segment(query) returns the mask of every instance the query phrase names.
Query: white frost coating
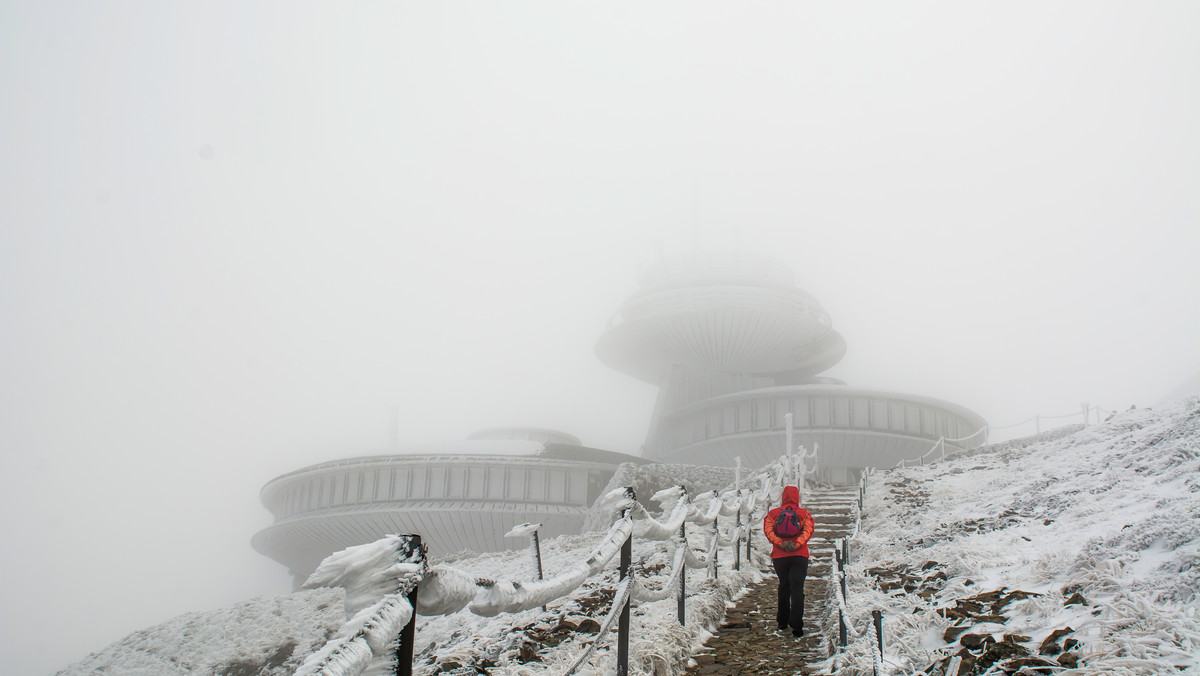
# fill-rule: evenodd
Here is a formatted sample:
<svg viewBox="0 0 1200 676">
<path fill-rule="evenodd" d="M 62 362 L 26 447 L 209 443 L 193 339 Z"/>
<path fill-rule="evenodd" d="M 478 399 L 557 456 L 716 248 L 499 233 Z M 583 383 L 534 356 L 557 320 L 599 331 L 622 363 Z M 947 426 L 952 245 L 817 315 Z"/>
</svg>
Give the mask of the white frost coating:
<svg viewBox="0 0 1200 676">
<path fill-rule="evenodd" d="M 417 613 L 424 616 L 446 615 L 460 610 L 468 605 L 475 596 L 478 590 L 475 577 L 450 566 L 438 565 L 431 568 L 426 574 L 419 586 Z"/>
<path fill-rule="evenodd" d="M 745 526 L 739 526 L 734 529 L 723 536 L 718 534 L 716 538 L 719 545 L 723 546 L 727 546 L 741 541 L 744 536 Z"/>
<path fill-rule="evenodd" d="M 517 537 L 531 535 L 543 526 L 539 523 L 531 523 L 527 522 L 514 526 L 511 530 L 505 534 L 505 537 Z"/>
<path fill-rule="evenodd" d="M 691 506 L 685 500 L 679 500 L 674 504 L 674 508 L 665 522 L 660 522 L 652 518 L 639 504 L 634 510 L 641 519 L 638 525 L 637 538 L 660 541 L 669 539 L 677 535 L 681 526 L 691 510 Z"/>
<path fill-rule="evenodd" d="M 720 512 L 720 516 L 732 516 L 740 512 L 742 508 L 742 496 L 737 493 L 732 501 L 726 501 L 723 497 Z"/>
<path fill-rule="evenodd" d="M 401 588 L 410 576 L 419 575 L 422 569 L 419 554 L 405 554 L 408 540 L 398 535 L 389 535 L 371 543 L 350 547 L 330 555 L 317 568 L 301 588 L 309 589 L 319 587 L 343 587 L 346 591 L 345 606 L 348 617 L 367 607 L 375 604 L 384 596 Z"/>
<path fill-rule="evenodd" d="M 681 486 L 678 485 L 663 489 L 655 493 L 651 498 L 652 501 L 660 504 L 664 510 L 670 508 L 677 501 L 686 494 L 686 490 Z"/>
<path fill-rule="evenodd" d="M 636 500 L 632 497 L 631 492 L 628 488 L 620 487 L 609 492 L 602 497 L 598 505 L 598 509 L 602 512 L 606 513 L 619 512 L 630 508 L 636 504 Z"/>
<path fill-rule="evenodd" d="M 699 503 L 706 496 L 710 499 L 706 510 L 701 514 L 698 509 L 688 520 L 699 525 L 707 525 L 713 523 L 721 512 L 722 506 L 721 500 L 716 496 L 715 492 L 712 492 L 699 495 L 693 504 Z"/>
<path fill-rule="evenodd" d="M 718 537 L 715 533 L 709 543 L 706 555 L 703 559 L 698 558 L 690 549 L 686 549 L 686 565 L 690 568 L 703 568 L 711 565 L 717 552 L 717 543 Z"/>
<path fill-rule="evenodd" d="M 397 593 L 387 595 L 372 607 L 365 608 L 347 623 L 346 628 L 358 626 L 375 656 L 384 654 L 403 628 L 413 617 L 412 607 L 405 595 Z"/>
<path fill-rule="evenodd" d="M 362 673 L 373 656 L 371 649 L 362 637 L 338 639 L 332 640 L 306 660 L 295 673 L 295 676 L 356 676 Z"/>
<path fill-rule="evenodd" d="M 296 672 L 297 676 L 319 675 L 324 676 L 357 676 L 366 668 L 373 656 L 384 656 L 400 632 L 412 617 L 412 608 L 402 592 L 387 595 L 377 603 L 360 611 L 320 650 L 309 656 Z"/>
<path fill-rule="evenodd" d="M 756 492 L 752 492 L 748 495 L 744 509 L 744 513 L 751 514 L 754 512 L 758 501 L 758 495 Z"/>
<path fill-rule="evenodd" d="M 612 625 L 629 601 L 633 581 L 632 576 L 622 580 L 615 591 L 614 598 L 611 608 L 597 635 L 585 653 L 565 672 L 563 676 L 571 676 L 579 671 L 581 666 L 590 660 L 602 639 L 611 629 Z"/>
<path fill-rule="evenodd" d="M 687 552 L 684 547 L 678 547 L 673 558 L 672 569 L 669 577 L 657 591 L 644 585 L 634 576 L 632 598 L 640 602 L 649 602 L 662 600 L 678 594 L 678 581 L 680 573 L 684 567 L 684 560 Z"/>
<path fill-rule="evenodd" d="M 632 518 L 622 518 L 613 524 L 603 540 L 589 555 L 586 560 L 553 577 L 543 580 L 520 582 L 508 580 L 493 580 L 489 586 L 481 588 L 470 608 L 472 613 L 487 617 L 502 613 L 518 612 L 548 603 L 569 593 L 583 583 L 588 577 L 602 569 L 619 551 L 623 543 L 631 536 L 633 525 Z"/>
<path fill-rule="evenodd" d="M 383 655 L 402 629 L 412 618 L 413 610 L 406 597 L 410 590 L 421 581 L 425 565 L 420 551 L 410 551 L 412 545 L 408 538 L 398 535 L 389 535 L 374 542 L 348 548 L 327 557 L 305 583 L 306 588 L 340 586 L 346 590 L 345 603 L 346 613 L 350 618 L 326 645 L 307 659 L 295 673 L 303 675 L 356 676 L 366 669 L 373 656 Z"/>
</svg>

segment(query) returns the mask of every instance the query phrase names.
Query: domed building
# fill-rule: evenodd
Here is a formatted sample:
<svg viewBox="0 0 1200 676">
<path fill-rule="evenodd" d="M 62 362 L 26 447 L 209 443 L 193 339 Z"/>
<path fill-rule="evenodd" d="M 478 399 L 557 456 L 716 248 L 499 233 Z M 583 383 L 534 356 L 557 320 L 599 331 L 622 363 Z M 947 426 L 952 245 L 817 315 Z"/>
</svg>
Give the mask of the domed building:
<svg viewBox="0 0 1200 676">
<path fill-rule="evenodd" d="M 637 292 L 615 313 L 595 348 L 605 364 L 660 388 L 641 458 L 582 446 L 576 437 L 549 430 L 522 428 L 486 430 L 456 444 L 411 449 L 405 453 L 338 460 L 306 467 L 273 479 L 262 489 L 261 498 L 276 522 L 253 537 L 253 547 L 288 567 L 299 585 L 328 554 L 393 533 L 420 533 L 434 557 L 466 550 L 491 551 L 527 546 L 504 536 L 517 523 L 540 522 L 545 537 L 580 532 L 588 511 L 621 462 L 656 462 L 710 466 L 733 466 L 739 456 L 747 467 L 760 467 L 785 452 L 790 413 L 795 443 L 819 450 L 820 479 L 833 483 L 855 483 L 863 467 L 886 467 L 927 452 L 943 437 L 948 451 L 981 445 L 986 424 L 980 416 L 956 404 L 926 397 L 854 387 L 820 374 L 843 359 L 847 345 L 818 301 L 797 286 L 787 265 L 767 257 L 721 253 L 662 260 L 645 274 Z"/>
<path fill-rule="evenodd" d="M 496 551 L 529 545 L 503 536 L 516 525 L 528 522 L 542 523 L 541 534 L 546 537 L 580 532 L 586 513 L 622 462 L 646 462 L 641 458 L 585 447 L 574 436 L 550 430 L 523 428 L 482 430 L 461 443 L 415 449 L 409 453 L 344 459 L 309 466 L 275 478 L 262 489 L 261 500 L 274 516 L 274 524 L 253 536 L 253 548 L 288 567 L 298 587 L 327 555 L 350 546 L 370 542 L 390 533 L 420 533 L 432 556 L 444 556 L 465 550 Z"/>
<path fill-rule="evenodd" d="M 623 304 L 596 345 L 597 356 L 607 365 L 660 388 L 643 452 L 648 459 L 660 462 L 730 466 L 739 455 L 747 466 L 760 466 L 786 452 L 787 416 L 791 414 L 795 443 L 818 448 L 821 479 L 835 483 L 854 483 L 863 467 L 890 467 L 902 459 L 918 457 L 944 437 L 947 451 L 981 445 L 986 424 L 980 416 L 956 404 L 927 397 L 855 387 L 819 374 L 842 360 L 847 345 L 817 300 L 797 286 L 787 265 L 766 257 L 744 254 L 715 253 L 662 260 L 645 274 L 637 292 Z"/>
</svg>

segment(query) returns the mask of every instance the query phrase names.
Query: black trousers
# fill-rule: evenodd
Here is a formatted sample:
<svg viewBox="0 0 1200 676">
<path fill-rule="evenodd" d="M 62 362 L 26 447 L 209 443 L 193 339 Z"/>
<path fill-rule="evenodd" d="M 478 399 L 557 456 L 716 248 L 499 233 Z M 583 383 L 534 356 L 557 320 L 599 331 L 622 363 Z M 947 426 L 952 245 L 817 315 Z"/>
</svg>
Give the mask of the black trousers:
<svg viewBox="0 0 1200 676">
<path fill-rule="evenodd" d="M 804 587 L 810 559 L 801 555 L 773 559 L 772 563 L 779 578 L 777 624 L 782 627 L 789 625 L 794 633 L 801 633 L 804 609 Z"/>
</svg>

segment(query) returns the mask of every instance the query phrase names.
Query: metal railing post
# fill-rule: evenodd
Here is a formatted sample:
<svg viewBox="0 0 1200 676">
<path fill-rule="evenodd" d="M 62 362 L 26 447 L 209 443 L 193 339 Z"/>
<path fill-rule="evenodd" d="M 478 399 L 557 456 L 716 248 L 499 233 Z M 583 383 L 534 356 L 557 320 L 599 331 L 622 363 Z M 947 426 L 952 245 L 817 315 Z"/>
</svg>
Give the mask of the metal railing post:
<svg viewBox="0 0 1200 676">
<path fill-rule="evenodd" d="M 630 602 L 631 598 L 627 596 L 618 623 L 617 664 L 617 676 L 628 676 L 629 637 L 630 629 Z M 632 532 L 622 545 L 620 560 L 620 580 L 625 581 L 630 574 L 632 555 Z"/>
<path fill-rule="evenodd" d="M 741 553 L 740 541 L 735 541 L 734 544 L 735 559 L 734 566 L 734 570 L 740 571 Z M 741 526 L 741 518 L 740 503 L 741 495 L 739 490 L 736 499 L 738 503 L 738 510 L 736 514 L 735 528 L 735 532 L 740 532 Z"/>
<path fill-rule="evenodd" d="M 418 589 L 415 584 L 406 597 L 412 608 L 412 615 L 408 623 L 401 630 L 395 653 L 396 666 L 395 671 L 396 676 L 412 676 L 413 657 L 414 653 L 418 595 Z M 413 534 L 404 536 L 407 540 L 407 544 L 402 551 L 410 556 L 414 553 L 420 552 L 423 560 L 422 543 L 421 536 Z"/>
<path fill-rule="evenodd" d="M 712 552 L 710 552 L 711 560 L 709 571 L 709 578 L 716 580 L 717 576 L 720 543 L 719 542 L 719 517 L 714 517 L 713 526 L 713 538 L 712 540 L 714 544 Z"/>
<path fill-rule="evenodd" d="M 884 652 L 883 639 L 882 616 L 882 611 L 878 610 L 873 610 L 872 615 L 874 622 L 876 632 L 876 636 L 881 660 L 883 659 Z"/>
<path fill-rule="evenodd" d="M 686 594 L 686 551 L 688 546 L 686 532 L 686 521 L 680 525 L 680 547 L 685 549 L 684 559 L 681 565 L 680 572 L 680 581 L 679 594 L 677 602 L 677 615 L 680 626 L 686 626 L 685 604 Z"/>
<path fill-rule="evenodd" d="M 841 594 L 844 601 L 846 598 L 846 584 L 843 567 L 843 561 L 841 553 L 835 548 L 834 552 L 835 556 L 836 571 L 838 575 Z M 848 644 L 848 639 L 847 620 L 841 607 L 839 607 L 839 646 L 845 648 Z"/>
<path fill-rule="evenodd" d="M 540 548 L 540 541 L 539 534 L 535 529 L 531 535 L 537 572 L 539 581 L 544 579 L 542 560 Z"/>
<path fill-rule="evenodd" d="M 746 538 L 746 560 L 748 564 L 752 564 L 751 549 L 751 543 L 753 532 L 753 528 L 751 528 L 748 521 L 747 527 Z M 752 513 L 750 516 L 753 517 Z"/>
</svg>

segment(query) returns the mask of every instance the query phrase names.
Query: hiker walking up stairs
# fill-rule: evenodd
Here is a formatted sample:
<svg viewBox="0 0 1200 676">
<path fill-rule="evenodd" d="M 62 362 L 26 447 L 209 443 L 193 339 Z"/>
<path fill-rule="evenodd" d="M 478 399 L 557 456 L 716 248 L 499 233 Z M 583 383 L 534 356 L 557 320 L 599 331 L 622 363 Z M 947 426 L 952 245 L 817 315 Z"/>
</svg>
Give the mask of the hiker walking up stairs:
<svg viewBox="0 0 1200 676">
<path fill-rule="evenodd" d="M 821 636 L 820 619 L 825 615 L 835 540 L 853 534 L 853 510 L 858 498 L 858 487 L 809 490 L 803 497 L 802 506 L 810 512 L 816 525 L 813 537 L 809 541 L 810 561 L 805 588 L 805 635 L 801 638 L 793 637 L 790 630 L 778 631 L 776 623 L 778 581 L 770 567 L 763 569 L 764 581 L 750 588 L 727 612 L 723 623 L 695 657 L 696 665 L 688 670 L 687 674 L 781 674 L 812 673 L 805 666 L 825 659 L 831 654 L 836 637 Z M 770 545 L 760 532 L 755 537 L 756 550 L 764 552 L 770 551 Z"/>
</svg>

